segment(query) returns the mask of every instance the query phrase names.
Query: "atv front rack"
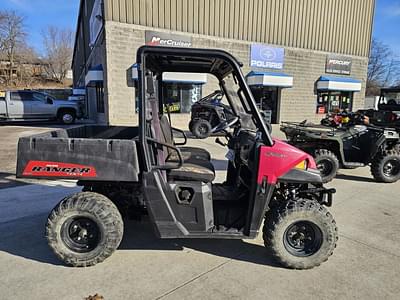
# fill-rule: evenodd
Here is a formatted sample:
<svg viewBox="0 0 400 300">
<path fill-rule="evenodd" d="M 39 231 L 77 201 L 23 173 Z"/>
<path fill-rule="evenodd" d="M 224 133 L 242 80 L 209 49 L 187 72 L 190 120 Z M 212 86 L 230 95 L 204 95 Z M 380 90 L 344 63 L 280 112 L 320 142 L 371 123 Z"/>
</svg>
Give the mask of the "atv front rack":
<svg viewBox="0 0 400 300">
<path fill-rule="evenodd" d="M 329 127 L 322 125 L 310 123 L 298 122 L 282 122 L 280 128 L 281 131 L 285 133 L 285 134 L 288 139 L 293 137 L 305 135 L 314 135 L 319 136 L 323 135 L 330 136 L 334 136 L 336 131 L 338 130 L 337 128 Z"/>
</svg>

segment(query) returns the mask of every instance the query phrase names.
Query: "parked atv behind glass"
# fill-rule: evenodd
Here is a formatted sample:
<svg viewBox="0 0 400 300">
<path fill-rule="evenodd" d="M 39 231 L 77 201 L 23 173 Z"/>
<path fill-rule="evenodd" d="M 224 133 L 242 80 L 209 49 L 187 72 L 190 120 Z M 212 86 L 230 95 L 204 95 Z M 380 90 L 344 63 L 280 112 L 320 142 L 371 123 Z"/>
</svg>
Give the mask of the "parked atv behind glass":
<svg viewBox="0 0 400 300">
<path fill-rule="evenodd" d="M 222 103 L 222 100 L 224 96 L 224 92 L 220 90 L 217 90 L 193 104 L 191 110 L 191 119 L 188 126 L 191 133 L 196 137 L 200 139 L 204 139 L 210 136 L 209 135 L 223 132 L 232 126 L 232 121 L 235 121 L 235 116 L 230 106 Z M 269 121 L 270 119 L 263 110 L 259 110 L 260 113 L 269 132 L 271 133 L 272 127 Z"/>
<path fill-rule="evenodd" d="M 399 135 L 400 129 L 397 127 L 386 127 L 370 124 L 369 118 L 361 112 L 356 113 L 345 113 L 329 115 L 321 121 L 321 125 L 312 124 L 308 124 L 304 121 L 299 123 L 293 122 L 282 122 L 281 129 L 284 132 L 289 143 L 306 152 L 313 156 L 320 171 L 324 182 L 329 182 L 334 178 L 340 168 L 354 168 L 366 166 L 370 166 L 373 178 L 378 182 L 392 183 L 400 180 L 400 140 Z"/>
<path fill-rule="evenodd" d="M 232 125 L 230 124 L 235 118 L 234 114 L 229 106 L 221 102 L 224 96 L 223 91 L 218 90 L 201 99 L 192 105 L 191 110 L 191 119 L 189 123 L 189 129 L 194 136 L 200 139 L 208 138 L 211 134 L 220 132 Z"/>
<path fill-rule="evenodd" d="M 55 131 L 19 139 L 17 177 L 42 178 L 62 178 L 77 179 L 83 191 L 64 198 L 50 213 L 46 226 L 46 235 L 49 245 L 56 255 L 68 265 L 77 266 L 91 266 L 104 260 L 116 250 L 122 240 L 124 225 L 122 216 L 147 214 L 158 236 L 162 238 L 210 238 L 255 239 L 264 220 L 262 233 L 265 245 L 271 255 L 284 266 L 299 269 L 312 268 L 326 261 L 335 249 L 338 236 L 336 224 L 326 207 L 331 206 L 334 190 L 325 188 L 313 158 L 305 152 L 279 140 L 273 140 L 258 110 L 254 99 L 241 70 L 239 61 L 223 50 L 142 46 L 137 52 L 140 98 L 138 127 L 128 127 L 89 125 Z M 218 140 L 219 144 L 227 148 L 229 160 L 224 183 L 216 183 L 215 172 L 209 152 L 204 149 L 185 146 L 174 141 L 174 133 L 187 140 L 184 131 L 170 127 L 171 121 L 163 112 L 162 80 L 164 72 L 195 72 L 212 74 L 217 78 L 233 113 L 230 132 L 226 131 L 227 144 Z"/>
</svg>

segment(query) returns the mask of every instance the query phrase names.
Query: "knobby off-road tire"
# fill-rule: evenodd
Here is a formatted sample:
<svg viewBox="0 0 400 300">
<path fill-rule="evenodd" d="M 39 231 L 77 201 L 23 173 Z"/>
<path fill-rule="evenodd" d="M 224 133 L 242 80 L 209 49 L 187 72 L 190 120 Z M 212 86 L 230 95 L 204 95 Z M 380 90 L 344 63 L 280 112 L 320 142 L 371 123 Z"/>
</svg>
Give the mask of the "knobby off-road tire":
<svg viewBox="0 0 400 300">
<path fill-rule="evenodd" d="M 334 153 L 326 149 L 317 149 L 314 153 L 314 158 L 318 168 L 319 169 L 321 173 L 322 181 L 324 183 L 330 182 L 336 175 L 339 168 L 339 163 L 338 159 Z"/>
<path fill-rule="evenodd" d="M 92 192 L 81 192 L 66 197 L 53 209 L 48 218 L 46 226 L 46 236 L 49 245 L 56 255 L 64 262 L 68 265 L 79 267 L 91 266 L 103 261 L 115 251 L 121 242 L 123 235 L 123 220 L 116 206 L 106 197 L 100 194 Z"/>
<path fill-rule="evenodd" d="M 376 155 L 371 165 L 371 173 L 375 180 L 379 182 L 392 183 L 398 181 L 400 178 L 400 152 L 393 150 L 388 150 Z"/>
<path fill-rule="evenodd" d="M 192 132 L 193 125 L 194 121 L 192 120 L 190 120 L 188 126 L 190 132 Z"/>
<path fill-rule="evenodd" d="M 263 237 L 265 246 L 270 254 L 281 264 L 286 267 L 296 269 L 309 269 L 319 265 L 327 260 L 332 254 L 335 248 L 338 237 L 338 233 L 336 223 L 332 216 L 327 209 L 314 200 L 304 199 L 300 199 L 295 201 L 290 201 L 278 208 L 274 208 L 266 213 L 263 231 Z M 296 246 L 293 241 L 299 240 L 303 239 L 303 243 Z M 305 231 L 309 229 L 316 232 L 310 235 Z M 311 235 L 314 239 L 309 239 Z"/>
<path fill-rule="evenodd" d="M 200 139 L 204 139 L 210 136 L 211 132 L 211 127 L 210 123 L 206 120 L 200 120 L 202 119 L 195 121 L 193 121 L 192 128 L 192 134 L 196 137 Z"/>
</svg>

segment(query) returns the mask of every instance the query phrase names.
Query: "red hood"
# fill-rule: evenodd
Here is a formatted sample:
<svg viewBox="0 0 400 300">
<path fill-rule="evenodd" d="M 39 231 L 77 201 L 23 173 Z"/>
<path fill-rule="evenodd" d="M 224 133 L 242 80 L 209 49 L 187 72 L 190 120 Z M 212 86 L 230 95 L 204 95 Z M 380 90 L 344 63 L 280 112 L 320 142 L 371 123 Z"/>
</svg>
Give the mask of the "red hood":
<svg viewBox="0 0 400 300">
<path fill-rule="evenodd" d="M 274 145 L 270 147 L 266 146 L 261 146 L 260 153 L 258 177 L 257 181 L 260 185 L 262 182 L 264 177 L 266 177 L 268 183 L 275 184 L 278 178 L 286 173 L 295 167 L 296 165 L 305 160 L 307 161 L 307 167 L 313 169 L 317 169 L 316 164 L 312 156 L 297 148 L 281 140 L 273 138 Z"/>
</svg>

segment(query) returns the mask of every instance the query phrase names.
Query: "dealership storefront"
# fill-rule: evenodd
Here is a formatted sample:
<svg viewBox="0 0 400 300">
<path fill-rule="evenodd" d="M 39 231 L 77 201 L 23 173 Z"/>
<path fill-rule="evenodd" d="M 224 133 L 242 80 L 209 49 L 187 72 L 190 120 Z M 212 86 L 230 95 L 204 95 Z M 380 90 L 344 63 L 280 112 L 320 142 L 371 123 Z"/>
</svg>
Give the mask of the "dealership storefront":
<svg viewBox="0 0 400 300">
<path fill-rule="evenodd" d="M 282 89 L 292 89 L 294 80 L 302 78 L 295 78 L 290 74 L 284 73 L 285 65 L 285 48 L 255 43 L 251 43 L 249 49 L 247 66 L 250 70 L 245 76 L 259 109 L 263 111 L 272 124 L 276 124 L 282 121 L 280 111 L 285 105 L 282 99 Z M 361 91 L 361 81 L 350 77 L 352 60 L 348 57 L 331 54 L 326 54 L 325 73 L 320 75 L 309 89 L 315 89 L 315 103 L 314 114 L 319 115 L 341 111 L 352 111 L 354 94 Z M 203 89 L 207 91 L 207 74 L 183 73 L 168 73 L 163 75 L 163 94 L 165 103 L 169 103 L 170 113 L 190 113 L 191 105 L 205 96 Z M 191 36 L 180 35 L 154 31 L 146 31 L 144 44 L 152 46 L 169 46 L 192 47 L 193 43 Z M 132 78 L 130 86 L 135 87 L 137 79 L 137 65 L 133 64 L 127 74 Z M 137 112 L 138 91 L 136 90 L 135 95 Z"/>
<path fill-rule="evenodd" d="M 273 6 L 266 7 L 261 11 L 254 5 L 247 11 L 248 16 L 241 15 L 242 2 L 220 8 L 225 11 L 223 19 L 218 18 L 216 11 L 204 4 L 195 7 L 192 0 L 182 3 L 183 7 L 172 7 L 169 13 L 158 8 L 162 1 L 154 0 L 151 7 L 146 7 L 146 15 L 137 1 L 126 0 L 132 11 L 114 1 L 104 0 L 88 0 L 81 3 L 73 61 L 74 89 L 86 92 L 88 116 L 98 123 L 121 124 L 134 124 L 138 122 L 136 52 L 142 45 L 175 47 L 214 48 L 222 49 L 235 56 L 242 65 L 242 71 L 260 110 L 264 111 L 272 123 L 307 120 L 317 122 L 328 113 L 340 111 L 353 111 L 363 107 L 369 48 L 371 18 L 362 24 L 356 19 L 341 29 L 325 26 L 328 21 L 332 24 L 345 24 L 349 19 L 344 15 L 338 14 L 336 18 L 314 19 L 326 6 L 321 4 L 321 8 L 313 7 L 314 11 L 304 11 L 300 17 L 294 9 L 281 11 L 281 0 L 272 0 Z M 216 80 L 211 75 L 192 73 L 172 73 L 163 75 L 162 97 L 176 117 L 189 121 L 192 104 L 219 88 Z M 333 6 L 356 17 L 360 14 L 360 9 L 351 6 L 345 1 L 339 1 Z M 288 22 L 286 27 L 279 26 L 268 17 L 279 10 L 284 24 Z M 368 0 L 359 5 L 372 15 L 373 3 Z M 311 19 L 315 21 L 308 27 L 301 27 Z M 298 23 L 293 23 L 293 18 L 299 18 Z M 362 36 L 357 30 L 363 27 Z M 297 6 L 290 1 L 287 6 Z M 350 37 L 361 37 L 356 41 Z M 208 4 L 213 7 L 214 0 Z M 221 2 L 222 7 L 228 3 Z"/>
</svg>

